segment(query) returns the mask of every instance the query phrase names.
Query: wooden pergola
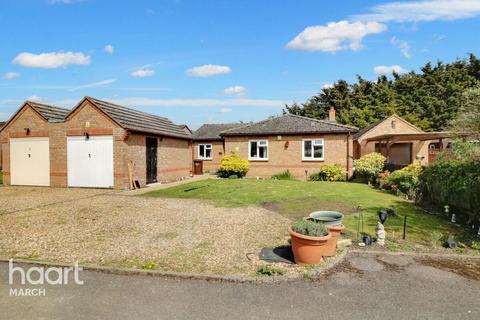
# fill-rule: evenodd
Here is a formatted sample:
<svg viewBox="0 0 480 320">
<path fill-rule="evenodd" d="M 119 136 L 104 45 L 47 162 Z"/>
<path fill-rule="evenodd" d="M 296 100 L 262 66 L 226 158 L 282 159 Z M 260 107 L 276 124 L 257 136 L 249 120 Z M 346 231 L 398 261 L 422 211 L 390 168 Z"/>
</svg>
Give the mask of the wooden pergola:
<svg viewBox="0 0 480 320">
<path fill-rule="evenodd" d="M 387 134 L 371 137 L 366 139 L 367 142 L 378 142 L 379 144 L 380 150 L 382 150 L 382 146 L 385 146 L 386 153 L 387 159 L 390 153 L 390 146 L 398 142 L 425 141 L 433 141 L 438 140 L 439 144 L 439 151 L 443 151 L 443 139 L 454 138 L 460 138 L 465 139 L 469 134 L 465 133 L 443 132 L 421 132 L 419 133 L 405 133 Z"/>
</svg>

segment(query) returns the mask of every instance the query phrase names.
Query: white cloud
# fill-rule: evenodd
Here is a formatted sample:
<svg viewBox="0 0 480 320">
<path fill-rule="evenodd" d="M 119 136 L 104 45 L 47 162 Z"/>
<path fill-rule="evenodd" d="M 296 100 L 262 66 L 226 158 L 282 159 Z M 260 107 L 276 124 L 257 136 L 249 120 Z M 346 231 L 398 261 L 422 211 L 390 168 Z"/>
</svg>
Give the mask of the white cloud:
<svg viewBox="0 0 480 320">
<path fill-rule="evenodd" d="M 81 89 L 99 87 L 103 86 L 116 82 L 116 79 L 106 79 L 108 80 L 104 80 L 96 82 L 78 86 L 74 87 L 71 88 L 70 91 L 76 91 Z"/>
<path fill-rule="evenodd" d="M 114 52 L 114 48 L 111 44 L 107 44 L 103 49 L 106 53 L 113 54 Z"/>
<path fill-rule="evenodd" d="M 246 92 L 246 88 L 242 86 L 233 86 L 224 89 L 224 93 L 230 95 L 244 95 Z"/>
<path fill-rule="evenodd" d="M 374 72 L 377 74 L 390 74 L 394 72 L 398 74 L 402 74 L 407 72 L 407 70 L 402 67 L 398 65 L 393 65 L 391 66 L 378 66 L 374 68 Z"/>
<path fill-rule="evenodd" d="M 90 64 L 90 57 L 85 55 L 80 52 L 55 52 L 36 54 L 31 53 L 27 52 L 22 52 L 15 57 L 12 63 L 25 67 L 32 68 L 44 68 L 49 69 L 53 68 L 66 67 L 71 64 L 84 65 Z"/>
<path fill-rule="evenodd" d="M 409 42 L 398 39 L 394 36 L 391 40 L 392 45 L 393 45 L 401 50 L 400 51 L 405 58 L 409 59 L 412 57 L 410 49 L 410 47 Z"/>
<path fill-rule="evenodd" d="M 40 102 L 44 100 L 44 99 L 39 96 L 35 95 L 30 95 L 32 96 L 28 96 L 26 99 L 26 100 L 36 102 Z"/>
<path fill-rule="evenodd" d="M 480 0 L 423 0 L 425 1 L 395 2 L 387 3 L 378 5 L 371 8 L 372 13 L 353 16 L 356 19 L 366 21 L 389 22 L 387 21 L 406 22 L 433 21 L 436 20 L 455 20 L 475 17 L 480 14 Z"/>
<path fill-rule="evenodd" d="M 364 37 L 370 34 L 375 34 L 383 32 L 388 28 L 384 25 L 377 22 L 356 22 L 340 21 L 338 22 L 331 22 L 324 26 L 319 25 L 308 27 L 287 44 L 287 48 L 298 50 L 312 51 L 335 52 L 341 50 L 345 50 L 349 49 L 355 51 L 359 50 L 361 47 L 361 43 Z"/>
<path fill-rule="evenodd" d="M 206 65 L 191 68 L 186 71 L 186 74 L 192 77 L 209 77 L 221 74 L 226 74 L 231 72 L 232 71 L 230 67 L 226 66 L 208 64 Z"/>
<path fill-rule="evenodd" d="M 232 109 L 230 108 L 225 107 L 220 109 L 220 113 L 228 113 L 232 111 Z"/>
<path fill-rule="evenodd" d="M 229 99 L 162 99 L 146 98 L 128 97 L 130 98 L 110 99 L 106 98 L 106 100 L 123 105 L 136 106 L 166 107 L 216 107 L 226 105 L 233 107 L 239 106 L 246 107 L 282 108 L 286 104 L 291 103 L 291 101 L 281 100 L 257 99 L 247 99 L 243 98 Z"/>
<path fill-rule="evenodd" d="M 140 78 L 151 77 L 155 75 L 155 71 L 151 69 L 144 68 L 140 68 L 130 73 L 131 76 L 133 77 Z"/>
<path fill-rule="evenodd" d="M 324 89 L 329 89 L 334 87 L 335 86 L 331 83 L 327 83 L 323 84 L 321 88 Z"/>
<path fill-rule="evenodd" d="M 4 80 L 10 80 L 16 78 L 20 76 L 20 73 L 14 72 L 8 72 L 1 78 Z"/>
</svg>

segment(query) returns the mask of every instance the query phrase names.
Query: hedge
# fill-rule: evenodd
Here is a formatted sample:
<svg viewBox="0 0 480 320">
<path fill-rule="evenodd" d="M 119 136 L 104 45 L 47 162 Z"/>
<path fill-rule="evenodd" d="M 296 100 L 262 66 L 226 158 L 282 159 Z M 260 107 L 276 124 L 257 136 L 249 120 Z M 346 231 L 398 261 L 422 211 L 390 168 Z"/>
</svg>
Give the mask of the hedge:
<svg viewBox="0 0 480 320">
<path fill-rule="evenodd" d="M 480 220 L 480 160 L 441 160 L 425 168 L 420 176 L 420 184 L 422 192 L 422 201 L 440 206 L 449 205 L 460 220 L 469 224 L 477 224 Z"/>
</svg>

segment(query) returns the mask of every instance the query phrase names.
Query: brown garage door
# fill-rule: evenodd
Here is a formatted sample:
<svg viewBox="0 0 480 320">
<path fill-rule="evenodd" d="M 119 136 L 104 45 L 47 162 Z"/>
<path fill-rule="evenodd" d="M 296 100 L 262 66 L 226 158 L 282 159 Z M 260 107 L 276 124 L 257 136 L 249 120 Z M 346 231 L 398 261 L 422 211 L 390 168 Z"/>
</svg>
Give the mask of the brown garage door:
<svg viewBox="0 0 480 320">
<path fill-rule="evenodd" d="M 396 143 L 391 145 L 389 149 L 388 162 L 400 166 L 404 166 L 408 165 L 412 163 L 412 143 Z M 375 151 L 387 156 L 387 150 L 384 144 L 381 145 L 377 143 L 375 146 Z"/>
</svg>

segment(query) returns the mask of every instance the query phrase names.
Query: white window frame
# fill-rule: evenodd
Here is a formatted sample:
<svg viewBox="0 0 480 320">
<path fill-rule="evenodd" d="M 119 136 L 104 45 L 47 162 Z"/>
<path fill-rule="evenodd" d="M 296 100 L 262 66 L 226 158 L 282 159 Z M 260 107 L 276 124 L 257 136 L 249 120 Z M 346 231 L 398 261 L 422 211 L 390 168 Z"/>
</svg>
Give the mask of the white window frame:
<svg viewBox="0 0 480 320">
<path fill-rule="evenodd" d="M 268 161 L 269 159 L 269 146 L 268 139 L 258 139 L 256 140 L 249 140 L 248 143 L 248 160 L 257 161 Z M 258 153 L 259 142 L 266 142 L 265 147 L 266 145 L 266 158 L 260 158 L 258 157 L 259 151 Z M 256 142 L 257 144 L 257 157 L 251 157 L 251 144 L 252 142 Z"/>
<path fill-rule="evenodd" d="M 198 149 L 197 151 L 198 159 L 207 160 L 212 160 L 213 156 L 213 148 L 212 144 L 198 144 Z M 203 146 L 204 148 L 204 154 L 207 149 L 210 149 L 210 157 L 207 157 L 201 156 L 200 151 L 200 146 Z"/>
<path fill-rule="evenodd" d="M 325 142 L 323 138 L 313 138 L 311 139 L 303 139 L 302 142 L 302 148 L 301 153 L 303 162 L 304 161 L 324 161 L 325 155 Z M 312 142 L 311 147 L 311 152 L 312 156 L 310 157 L 305 157 L 305 143 L 306 141 L 310 141 Z M 317 146 L 321 145 L 322 147 L 322 156 L 321 158 L 317 157 L 314 157 L 314 146 L 317 145 Z M 315 141 L 321 141 L 321 144 L 316 144 L 315 144 Z"/>
</svg>

